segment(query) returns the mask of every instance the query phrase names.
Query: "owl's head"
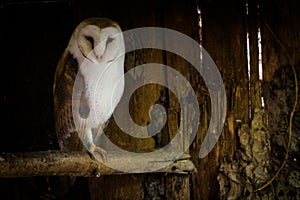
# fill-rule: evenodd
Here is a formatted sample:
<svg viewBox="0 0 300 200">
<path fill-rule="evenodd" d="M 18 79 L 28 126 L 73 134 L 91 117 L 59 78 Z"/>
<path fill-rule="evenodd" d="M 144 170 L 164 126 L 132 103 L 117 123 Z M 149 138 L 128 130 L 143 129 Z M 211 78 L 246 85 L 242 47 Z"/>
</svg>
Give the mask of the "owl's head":
<svg viewBox="0 0 300 200">
<path fill-rule="evenodd" d="M 114 61 L 115 58 L 123 53 L 125 48 L 123 38 L 122 31 L 118 24 L 112 20 L 105 18 L 90 18 L 81 22 L 74 31 L 70 40 L 68 47 L 68 49 L 75 59 L 80 63 L 85 59 L 86 59 L 94 63 L 108 63 Z"/>
</svg>

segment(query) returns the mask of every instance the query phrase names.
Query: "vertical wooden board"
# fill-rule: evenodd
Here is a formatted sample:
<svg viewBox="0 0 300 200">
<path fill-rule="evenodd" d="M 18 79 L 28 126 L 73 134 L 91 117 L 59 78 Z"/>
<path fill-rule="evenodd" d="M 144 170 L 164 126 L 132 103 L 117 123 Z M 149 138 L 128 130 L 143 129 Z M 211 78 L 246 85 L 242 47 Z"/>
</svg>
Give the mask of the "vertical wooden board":
<svg viewBox="0 0 300 200">
<path fill-rule="evenodd" d="M 201 4 L 201 10 L 203 26 L 202 32 L 203 46 L 207 51 L 215 62 L 220 72 L 224 82 L 227 96 L 227 119 L 221 137 L 213 150 L 209 154 L 207 159 L 201 159 L 198 167 L 198 171 L 206 174 L 201 176 L 200 183 L 210 183 L 202 186 L 206 188 L 200 188 L 202 193 L 198 195 L 199 198 L 208 199 L 219 199 L 219 184 L 217 180 L 217 176 L 220 163 L 232 160 L 236 149 L 236 145 L 235 126 L 236 120 L 240 120 L 244 122 L 248 122 L 248 84 L 247 69 L 246 46 L 246 34 L 244 21 L 245 17 L 243 2 L 237 1 L 218 1 L 205 2 Z"/>
<path fill-rule="evenodd" d="M 258 0 L 248 0 L 248 8 L 246 8 L 246 4 L 244 9 L 248 9 L 247 19 L 246 22 L 247 30 L 249 34 L 250 55 L 250 65 L 251 70 L 250 72 L 251 78 L 251 82 L 255 82 L 259 80 L 258 60 L 258 37 L 259 19 L 259 15 L 258 4 L 259 6 Z"/>
<path fill-rule="evenodd" d="M 219 1 L 208 2 L 202 6 L 203 26 L 203 46 L 208 52 L 215 62 L 223 78 L 227 92 L 228 104 L 228 110 L 235 110 L 234 116 L 239 119 L 247 123 L 248 117 L 248 110 L 239 108 L 248 108 L 248 101 L 245 101 L 248 97 L 247 59 L 246 54 L 247 51 L 246 44 L 245 15 L 243 2 L 239 1 L 235 1 L 227 2 L 219 0 Z"/>
<path fill-rule="evenodd" d="M 175 0 L 177 1 L 166 1 L 164 9 L 164 23 L 165 27 L 179 32 L 184 34 L 196 40 L 198 39 L 197 30 L 197 25 L 196 4 L 193 2 Z M 186 121 L 193 120 L 192 118 L 195 110 L 190 103 L 191 102 L 185 101 L 182 103 L 184 108 L 180 108 L 179 101 L 175 96 L 170 95 L 171 92 L 169 91 L 169 106 L 168 111 L 169 117 L 176 120 L 169 121 L 169 134 L 172 139 L 176 134 L 180 134 L 181 140 L 179 144 L 176 144 L 181 151 L 188 149 L 190 141 L 191 135 L 191 131 L 196 131 L 190 129 L 187 125 Z M 178 70 L 178 72 L 186 78 L 190 84 L 191 71 L 193 67 L 192 65 L 178 55 L 166 51 L 166 63 L 168 66 Z M 174 77 L 168 75 L 168 86 L 174 86 L 175 90 L 182 94 L 186 89 L 184 85 Z M 173 43 L 173 49 L 180 49 L 184 45 L 179 41 Z M 182 133 L 177 132 L 180 125 L 184 128 Z M 174 41 L 178 41 L 176 37 L 169 35 L 166 37 L 173 39 L 172 37 L 174 37 Z M 194 49 L 190 49 L 191 54 L 195 53 Z M 186 93 L 185 95 L 191 95 Z M 181 120 L 182 124 L 179 124 Z M 182 97 L 185 98 L 186 96 Z"/>
<path fill-rule="evenodd" d="M 152 105 L 159 101 L 160 95 L 163 88 L 155 84 L 151 84 L 141 88 L 135 92 L 135 93 L 132 97 L 132 103 L 130 106 L 130 111 L 133 119 L 136 123 L 140 125 L 145 126 L 150 123 L 150 118 L 149 111 Z M 163 7 L 156 1 L 151 2 L 143 2 L 145 3 L 138 2 L 134 2 L 130 10 L 129 17 L 131 22 L 132 28 L 141 27 L 148 27 L 157 26 L 159 27 L 163 25 L 161 20 L 162 14 L 161 8 Z M 152 49 L 145 49 L 134 52 L 137 53 L 135 63 L 130 63 L 127 69 L 139 66 L 139 65 L 153 63 L 163 63 L 163 52 L 158 50 Z M 149 43 L 154 42 L 159 35 L 150 35 L 150 34 L 146 36 L 149 38 Z M 161 69 L 160 71 L 156 71 L 159 76 L 164 73 Z M 136 76 L 145 76 L 145 74 L 136 74 Z"/>
<path fill-rule="evenodd" d="M 249 102 L 249 117 L 253 117 L 255 107 L 256 108 L 261 108 L 260 89 L 258 91 L 259 85 L 259 56 L 258 41 L 259 19 L 258 0 L 249 0 L 248 3 L 248 9 L 247 22 L 246 20 L 247 26 L 247 30 L 249 35 L 250 59 L 250 81 Z"/>
<path fill-rule="evenodd" d="M 186 200 L 190 199 L 190 189 L 189 185 L 190 183 L 189 179 L 189 175 L 184 175 L 168 174 L 166 177 L 166 199 Z"/>
<path fill-rule="evenodd" d="M 263 70 L 264 72 L 263 77 L 265 81 L 269 82 L 272 78 L 275 72 L 280 66 L 284 65 L 291 64 L 295 65 L 299 63 L 300 51 L 300 44 L 299 39 L 300 35 L 299 28 L 300 30 L 299 17 L 300 17 L 299 10 L 299 2 L 291 0 L 287 1 L 282 1 L 276 0 L 271 3 L 266 0 L 261 0 L 260 3 L 260 15 L 262 35 L 262 44 Z M 288 61 L 287 53 L 291 59 Z"/>
<path fill-rule="evenodd" d="M 180 1 L 168 1 L 167 2 L 164 8 L 164 23 L 166 28 L 178 31 L 188 36 L 197 41 L 199 40 L 198 31 L 196 6 L 195 2 L 185 1 Z M 189 101 L 183 102 L 183 108 L 181 108 L 178 101 L 180 100 L 173 96 L 169 95 L 169 99 L 168 118 L 175 119 L 168 122 L 170 139 L 177 134 L 181 134 L 181 139 L 180 143 L 176 144 L 181 151 L 186 149 L 190 146 L 191 131 L 196 131 L 189 128 L 186 123 L 179 124 L 182 115 L 183 120 L 180 122 L 185 122 L 193 119 L 195 110 Z M 166 178 L 166 194 L 167 199 L 190 199 L 190 193 L 194 193 L 196 188 L 190 188 L 189 176 L 168 175 Z M 193 90 L 198 90 L 199 79 L 195 78 L 199 76 L 198 72 L 185 60 L 177 55 L 167 52 L 166 53 L 166 65 L 175 69 L 186 78 L 189 83 L 193 86 Z M 175 86 L 175 90 L 182 91 L 184 87 L 173 79 L 175 78 L 168 75 L 168 85 Z M 183 44 L 174 42 L 174 49 L 181 49 Z M 183 133 L 177 133 L 179 125 L 183 127 Z M 195 53 L 191 48 L 191 54 Z M 190 81 L 194 79 L 194 83 Z M 198 91 L 194 91 L 198 94 Z"/>
<path fill-rule="evenodd" d="M 199 151 L 207 130 L 208 130 L 209 120 L 211 115 L 210 112 L 210 99 L 207 97 L 206 99 L 202 99 L 200 103 L 201 104 L 200 108 L 201 122 L 199 129 L 197 133 L 196 138 L 191 149 L 191 153 L 192 159 L 194 163 L 197 168 L 197 173 L 193 174 L 192 177 L 192 189 L 191 187 L 192 192 L 191 194 L 194 200 L 195 199 L 202 199 L 208 198 L 208 190 L 210 183 L 209 174 L 208 176 L 209 170 L 209 165 L 208 167 L 209 160 L 208 156 L 207 156 L 200 160 L 199 157 Z"/>
</svg>

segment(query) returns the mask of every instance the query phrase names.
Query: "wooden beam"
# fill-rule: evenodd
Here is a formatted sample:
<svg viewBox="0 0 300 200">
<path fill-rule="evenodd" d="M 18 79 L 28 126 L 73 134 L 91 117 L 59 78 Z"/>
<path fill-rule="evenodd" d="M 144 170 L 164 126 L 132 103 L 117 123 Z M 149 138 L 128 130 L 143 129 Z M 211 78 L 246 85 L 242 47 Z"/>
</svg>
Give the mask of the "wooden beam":
<svg viewBox="0 0 300 200">
<path fill-rule="evenodd" d="M 0 177 L 3 178 L 25 177 L 38 176 L 70 176 L 93 177 L 98 177 L 103 175 L 120 174 L 127 174 L 124 172 L 120 171 L 108 167 L 104 164 L 92 158 L 86 152 L 72 152 L 50 151 L 41 151 L 37 152 L 11 153 L 2 153 L 0 156 Z M 167 173 L 186 174 L 191 173 L 196 171 L 193 163 L 189 160 L 189 156 L 183 156 L 178 160 L 164 168 L 154 171 L 155 173 L 160 172 Z M 137 159 L 127 158 L 123 156 L 114 156 L 115 161 L 121 164 L 128 163 L 133 166 L 144 166 L 145 159 Z M 153 158 L 151 162 L 154 167 L 156 163 L 161 165 L 161 162 L 167 162 L 169 161 L 164 161 Z"/>
</svg>

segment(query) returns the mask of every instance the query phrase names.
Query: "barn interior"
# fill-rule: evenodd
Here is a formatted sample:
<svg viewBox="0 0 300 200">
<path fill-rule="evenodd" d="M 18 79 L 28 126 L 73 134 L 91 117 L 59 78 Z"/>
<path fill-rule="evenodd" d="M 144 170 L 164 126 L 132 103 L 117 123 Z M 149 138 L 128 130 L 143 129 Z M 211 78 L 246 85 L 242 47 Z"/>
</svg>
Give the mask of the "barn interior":
<svg viewBox="0 0 300 200">
<path fill-rule="evenodd" d="M 0 5 L 0 18 L 2 26 L 0 33 L 2 70 L 2 90 L 0 98 L 4 122 L 0 144 L 0 183 L 1 199 L 51 199 L 210 199 L 300 199 L 300 111 L 299 100 L 300 62 L 300 6 L 297 1 L 237 0 L 228 1 L 216 0 L 173 1 L 169 0 L 160 1 L 156 0 L 142 1 L 125 0 L 120 2 L 110 1 L 48 0 L 6 1 L 1 0 Z M 166 65 L 180 73 L 189 83 L 197 98 L 198 106 L 196 110 L 188 99 L 183 102 L 184 108 L 181 107 L 181 101 L 167 86 L 172 85 L 179 91 L 184 91 L 183 87 L 176 83 L 173 76 L 162 70 L 157 74 L 164 74 L 165 86 L 153 83 L 144 85 L 136 90 L 130 98 L 129 109 L 133 121 L 140 126 L 147 126 L 151 121 L 149 110 L 153 104 L 160 104 L 165 108 L 167 116 L 166 122 L 157 134 L 146 138 L 132 137 L 120 128 L 112 116 L 105 134 L 114 144 L 127 151 L 146 154 L 165 147 L 179 134 L 181 140 L 176 144 L 180 152 L 184 153 L 176 160 L 176 164 L 156 171 L 144 171 L 140 173 L 121 172 L 109 169 L 102 162 L 96 174 L 92 169 L 97 161 L 85 152 L 60 152 L 55 130 L 55 121 L 53 113 L 53 88 L 55 69 L 60 58 L 67 46 L 72 32 L 81 21 L 91 17 L 105 17 L 116 21 L 124 31 L 145 27 L 160 27 L 177 31 L 196 41 L 199 45 L 200 55 L 191 56 L 200 59 L 199 66 L 194 66 L 181 56 L 169 51 L 151 48 L 138 49 L 125 53 L 125 73 L 138 66 L 149 63 L 158 63 Z M 220 94 L 219 85 L 209 82 L 199 73 L 198 68 L 204 67 L 203 57 L 206 51 L 214 62 L 224 83 L 225 97 Z M 208 134 L 209 127 L 214 124 L 212 116 L 222 119 L 224 113 L 224 118 L 216 143 L 200 158 L 199 153 Z M 122 168 L 125 159 L 132 166 L 146 162 L 141 156 L 135 163 L 135 158 L 120 157 L 116 160 Z M 183 119 L 194 120 L 198 119 L 195 114 L 199 114 L 198 126 L 191 128 L 181 123 Z M 183 43 L 174 43 L 174 49 L 185 48 Z M 149 35 L 149 41 L 157 41 L 156 35 Z M 73 184 L 76 177 L 82 184 Z M 211 98 L 218 102 L 216 106 Z M 196 52 L 191 48 L 191 55 Z M 90 168 L 85 172 L 87 164 Z"/>
</svg>

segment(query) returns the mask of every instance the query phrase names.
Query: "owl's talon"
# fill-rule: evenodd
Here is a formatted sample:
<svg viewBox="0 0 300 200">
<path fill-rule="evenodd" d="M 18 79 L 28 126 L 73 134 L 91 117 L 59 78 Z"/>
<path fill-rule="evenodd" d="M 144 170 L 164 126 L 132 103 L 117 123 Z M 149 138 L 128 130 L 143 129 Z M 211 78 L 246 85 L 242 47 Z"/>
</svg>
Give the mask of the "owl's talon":
<svg viewBox="0 0 300 200">
<path fill-rule="evenodd" d="M 89 150 L 92 154 L 95 152 L 99 153 L 101 155 L 103 162 L 106 162 L 107 160 L 107 155 L 106 157 L 107 152 L 103 149 L 95 145 L 92 145 Z"/>
<path fill-rule="evenodd" d="M 96 147 L 95 152 L 99 153 L 101 155 L 103 162 L 106 162 L 107 160 L 107 155 L 106 157 L 107 153 L 107 152 L 103 149 L 99 147 Z"/>
</svg>

